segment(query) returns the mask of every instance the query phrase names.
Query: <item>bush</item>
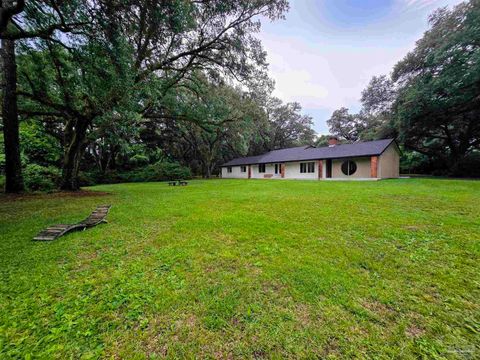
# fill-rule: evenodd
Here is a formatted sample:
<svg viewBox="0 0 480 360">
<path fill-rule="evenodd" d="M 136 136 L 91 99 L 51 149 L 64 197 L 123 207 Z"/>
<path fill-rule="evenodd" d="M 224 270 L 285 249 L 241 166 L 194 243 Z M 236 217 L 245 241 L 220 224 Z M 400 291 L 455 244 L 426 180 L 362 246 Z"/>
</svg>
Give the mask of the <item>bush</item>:
<svg viewBox="0 0 480 360">
<path fill-rule="evenodd" d="M 1 175 L 0 176 L 0 191 L 3 192 L 5 187 L 5 176 Z"/>
<path fill-rule="evenodd" d="M 24 171 L 24 180 L 26 188 L 31 191 L 50 191 L 55 190 L 59 186 L 61 179 L 61 172 L 59 169 L 52 166 L 46 167 L 36 164 L 28 164 Z"/>
<path fill-rule="evenodd" d="M 82 173 L 79 178 L 81 186 L 87 186 L 95 184 L 117 183 L 126 182 L 140 182 L 161 181 L 181 179 L 190 179 L 192 176 L 190 169 L 175 162 L 157 162 L 157 163 L 146 166 L 142 168 L 129 171 L 125 171 L 121 172 L 117 171 L 109 171 L 105 173 L 94 172 Z"/>
<path fill-rule="evenodd" d="M 21 159 L 26 163 L 35 163 L 44 166 L 59 165 L 63 153 L 61 144 L 58 139 L 48 134 L 45 129 L 43 124 L 32 121 L 33 122 L 22 122 L 20 128 L 20 136 L 21 150 L 22 154 L 25 159 Z"/>
<path fill-rule="evenodd" d="M 96 172 L 80 172 L 78 177 L 79 185 L 82 186 L 92 186 L 101 182 L 98 181 L 100 174 Z"/>
<path fill-rule="evenodd" d="M 146 166 L 146 167 L 137 171 L 132 172 L 133 179 L 130 181 L 162 181 L 166 180 L 187 179 L 191 178 L 192 174 L 189 168 L 173 162 L 158 162 L 155 164 Z"/>
<path fill-rule="evenodd" d="M 149 160 L 149 159 L 147 156 L 139 154 L 133 155 L 135 156 L 130 157 L 129 162 L 131 165 L 136 167 L 139 166 L 144 166 L 148 164 Z"/>
<path fill-rule="evenodd" d="M 476 151 L 471 153 L 465 157 L 461 162 L 460 160 L 452 170 L 451 175 L 458 177 L 469 177 L 480 178 L 480 152 Z"/>
<path fill-rule="evenodd" d="M 430 159 L 426 156 L 422 154 L 412 151 L 404 150 L 400 162 L 400 173 L 405 174 L 426 174 L 431 172 L 432 168 L 430 163 Z"/>
</svg>

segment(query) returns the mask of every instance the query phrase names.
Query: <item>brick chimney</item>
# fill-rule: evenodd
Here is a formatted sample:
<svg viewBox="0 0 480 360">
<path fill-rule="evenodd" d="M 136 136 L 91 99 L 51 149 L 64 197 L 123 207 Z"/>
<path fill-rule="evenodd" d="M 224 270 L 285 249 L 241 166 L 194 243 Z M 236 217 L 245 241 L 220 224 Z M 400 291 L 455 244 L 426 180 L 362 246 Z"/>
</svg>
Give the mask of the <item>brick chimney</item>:
<svg viewBox="0 0 480 360">
<path fill-rule="evenodd" d="M 332 147 L 338 144 L 338 138 L 334 136 L 330 136 L 328 139 L 329 148 L 330 147 Z"/>
</svg>

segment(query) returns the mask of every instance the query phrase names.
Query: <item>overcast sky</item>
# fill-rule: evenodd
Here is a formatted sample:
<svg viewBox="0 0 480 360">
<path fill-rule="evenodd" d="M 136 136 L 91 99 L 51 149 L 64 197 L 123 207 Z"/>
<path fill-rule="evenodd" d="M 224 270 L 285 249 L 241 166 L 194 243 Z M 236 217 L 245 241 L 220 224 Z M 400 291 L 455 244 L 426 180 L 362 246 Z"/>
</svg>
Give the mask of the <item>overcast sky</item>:
<svg viewBox="0 0 480 360">
<path fill-rule="evenodd" d="M 462 0 L 290 0 L 290 10 L 285 19 L 271 23 L 263 21 L 260 37 L 268 55 L 270 74 L 277 84 L 274 95 L 287 102 L 296 101 L 302 105 L 304 113 L 313 116 L 316 131 L 321 134 L 329 133 L 326 123 L 334 109 L 344 106 L 354 111 L 359 111 L 359 96 L 373 75 L 389 74 L 394 64 L 403 58 L 428 27 L 428 16 L 436 7 L 457 5 Z"/>
</svg>

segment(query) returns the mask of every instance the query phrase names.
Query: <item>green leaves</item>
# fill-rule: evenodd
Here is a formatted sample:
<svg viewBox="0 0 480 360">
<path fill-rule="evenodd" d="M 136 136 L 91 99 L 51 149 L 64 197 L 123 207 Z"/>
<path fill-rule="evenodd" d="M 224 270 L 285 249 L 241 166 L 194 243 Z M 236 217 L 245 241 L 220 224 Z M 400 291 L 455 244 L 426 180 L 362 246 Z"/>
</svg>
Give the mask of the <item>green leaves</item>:
<svg viewBox="0 0 480 360">
<path fill-rule="evenodd" d="M 480 53 L 478 22 L 480 21 L 480 5 L 474 0 L 456 6 L 453 10 L 440 9 L 431 16 L 431 28 L 417 43 L 416 48 L 394 67 L 393 78 L 401 87 L 394 109 L 397 125 L 404 141 L 409 147 L 436 158 L 443 159 L 451 174 L 461 175 L 456 171 L 456 166 L 463 162 L 468 154 L 480 147 L 480 127 L 477 126 L 479 113 Z M 436 139 L 438 146 L 431 147 L 426 144 Z"/>
</svg>

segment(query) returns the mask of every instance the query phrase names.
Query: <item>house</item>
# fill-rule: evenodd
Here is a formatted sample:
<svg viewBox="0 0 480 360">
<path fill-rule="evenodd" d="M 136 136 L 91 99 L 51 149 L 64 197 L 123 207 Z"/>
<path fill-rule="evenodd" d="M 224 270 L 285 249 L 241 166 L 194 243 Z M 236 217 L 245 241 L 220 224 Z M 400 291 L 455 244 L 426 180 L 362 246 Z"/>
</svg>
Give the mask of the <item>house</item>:
<svg viewBox="0 0 480 360">
<path fill-rule="evenodd" d="M 310 179 L 314 180 L 335 179 L 353 179 L 358 180 L 367 179 L 374 180 L 399 177 L 399 165 L 400 151 L 394 139 L 389 139 L 349 144 L 338 144 L 338 139 L 332 136 L 329 140 L 329 146 L 321 147 L 304 146 L 271 151 L 262 155 L 234 159 L 221 166 L 221 178 L 270 179 Z"/>
</svg>

